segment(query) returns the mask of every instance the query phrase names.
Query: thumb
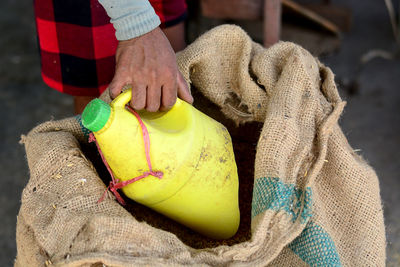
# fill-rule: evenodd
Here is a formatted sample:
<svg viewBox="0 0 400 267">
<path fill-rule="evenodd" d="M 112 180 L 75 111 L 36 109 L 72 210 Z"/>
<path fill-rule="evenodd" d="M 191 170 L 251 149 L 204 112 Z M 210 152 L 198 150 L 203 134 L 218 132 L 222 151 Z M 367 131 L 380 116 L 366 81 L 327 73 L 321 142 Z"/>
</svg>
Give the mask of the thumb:
<svg viewBox="0 0 400 267">
<path fill-rule="evenodd" d="M 110 84 L 109 85 L 109 92 L 111 99 L 115 99 L 126 87 L 127 86 L 132 84 L 129 73 L 127 72 L 126 68 L 124 68 L 119 64 L 117 64 L 114 76 Z"/>
<path fill-rule="evenodd" d="M 111 99 L 115 99 L 122 91 L 122 88 L 127 84 L 121 81 L 123 80 L 116 79 L 114 76 L 114 78 L 110 84 L 109 85 L 109 92 Z"/>
<path fill-rule="evenodd" d="M 181 71 L 178 71 L 177 76 L 177 88 L 178 86 L 177 93 L 178 97 L 183 100 L 190 104 L 192 104 L 194 100 L 190 92 L 190 90 L 187 83 L 180 72 Z"/>
</svg>

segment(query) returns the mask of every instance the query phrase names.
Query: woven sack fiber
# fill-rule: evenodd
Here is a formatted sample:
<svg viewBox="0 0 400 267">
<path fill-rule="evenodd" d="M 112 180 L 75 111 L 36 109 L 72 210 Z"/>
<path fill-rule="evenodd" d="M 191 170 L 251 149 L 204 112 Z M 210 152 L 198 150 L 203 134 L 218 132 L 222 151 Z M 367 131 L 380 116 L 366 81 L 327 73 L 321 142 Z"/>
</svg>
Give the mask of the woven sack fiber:
<svg viewBox="0 0 400 267">
<path fill-rule="evenodd" d="M 253 122 L 263 123 L 259 137 L 255 159 L 254 177 L 243 178 L 254 183 L 251 213 L 251 239 L 236 244 L 197 249 L 187 245 L 174 234 L 138 220 L 111 197 L 97 204 L 106 187 L 92 163 L 81 150 L 87 144 L 87 134 L 78 117 L 43 123 L 32 130 L 21 140 L 25 145 L 30 174 L 30 179 L 22 194 L 21 205 L 17 223 L 17 255 L 15 266 L 103 266 L 184 266 L 385 266 L 385 234 L 378 179 L 374 171 L 349 145 L 338 124 L 338 120 L 345 104 L 339 96 L 332 72 L 306 51 L 293 43 L 281 42 L 267 49 L 253 42 L 238 26 L 223 25 L 207 32 L 177 56 L 179 67 L 186 80 L 207 98 L 218 106 L 226 117 L 238 124 Z"/>
</svg>

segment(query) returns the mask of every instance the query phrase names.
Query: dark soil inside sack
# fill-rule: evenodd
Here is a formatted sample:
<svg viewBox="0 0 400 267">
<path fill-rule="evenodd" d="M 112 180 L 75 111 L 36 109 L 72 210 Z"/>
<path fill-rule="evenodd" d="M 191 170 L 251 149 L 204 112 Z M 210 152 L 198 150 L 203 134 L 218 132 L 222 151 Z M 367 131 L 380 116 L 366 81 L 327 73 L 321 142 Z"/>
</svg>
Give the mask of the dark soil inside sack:
<svg viewBox="0 0 400 267">
<path fill-rule="evenodd" d="M 198 92 L 194 91 L 193 96 L 195 100 L 194 105 L 199 110 L 218 121 L 227 127 L 232 139 L 239 179 L 239 195 L 240 223 L 238 231 L 232 238 L 225 240 L 217 240 L 206 237 L 142 205 L 137 203 L 121 194 L 126 203 L 125 208 L 128 211 L 139 221 L 144 221 L 154 227 L 173 233 L 184 243 L 196 249 L 215 247 L 222 245 L 232 245 L 246 241 L 251 238 L 251 209 L 252 195 L 254 176 L 254 163 L 258 138 L 261 131 L 262 124 L 253 122 L 238 126 L 233 121 L 229 120 L 223 115 L 218 107 Z M 96 148 L 93 144 L 89 144 L 82 147 L 86 156 L 92 161 L 99 175 L 107 186 L 111 178 L 101 160 Z"/>
</svg>

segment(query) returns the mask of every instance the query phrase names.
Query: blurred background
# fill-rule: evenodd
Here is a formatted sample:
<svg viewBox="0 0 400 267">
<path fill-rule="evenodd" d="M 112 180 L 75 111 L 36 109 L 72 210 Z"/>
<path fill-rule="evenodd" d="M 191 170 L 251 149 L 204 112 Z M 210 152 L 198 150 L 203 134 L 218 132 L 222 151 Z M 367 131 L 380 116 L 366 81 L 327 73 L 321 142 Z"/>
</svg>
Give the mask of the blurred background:
<svg viewBox="0 0 400 267">
<path fill-rule="evenodd" d="M 226 23 L 236 24 L 244 28 L 255 41 L 269 45 L 278 37 L 282 40 L 295 42 L 308 50 L 334 71 L 341 96 L 348 102 L 340 124 L 351 146 L 374 167 L 379 177 L 385 218 L 387 241 L 387 266 L 400 266 L 400 100 L 400 9 L 398 0 L 367 0 L 363 1 L 325 0 L 270 0 L 271 7 L 266 10 L 263 0 L 188 0 L 189 10 L 186 37 L 189 43 L 201 34 L 215 26 Z M 16 253 L 15 234 L 16 218 L 19 209 L 21 193 L 29 178 L 29 174 L 23 146 L 19 144 L 20 136 L 24 134 L 40 123 L 53 119 L 60 119 L 73 116 L 73 102 L 71 97 L 57 92 L 45 86 L 41 79 L 32 0 L 0 0 L 0 112 L 1 116 L 0 145 L 0 168 L 1 172 L 0 215 L 1 220 L 0 235 L 0 266 L 12 266 Z"/>
</svg>

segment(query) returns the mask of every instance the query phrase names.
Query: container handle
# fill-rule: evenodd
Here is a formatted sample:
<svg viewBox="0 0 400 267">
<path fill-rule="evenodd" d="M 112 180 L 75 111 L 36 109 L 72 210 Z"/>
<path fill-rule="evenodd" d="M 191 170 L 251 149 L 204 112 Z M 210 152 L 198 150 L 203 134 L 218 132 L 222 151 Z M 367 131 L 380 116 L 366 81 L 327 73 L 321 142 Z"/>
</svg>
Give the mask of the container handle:
<svg viewBox="0 0 400 267">
<path fill-rule="evenodd" d="M 124 91 L 113 100 L 110 104 L 110 106 L 114 108 L 119 107 L 123 108 L 128 104 L 132 97 L 132 89 L 130 88 Z"/>
</svg>

